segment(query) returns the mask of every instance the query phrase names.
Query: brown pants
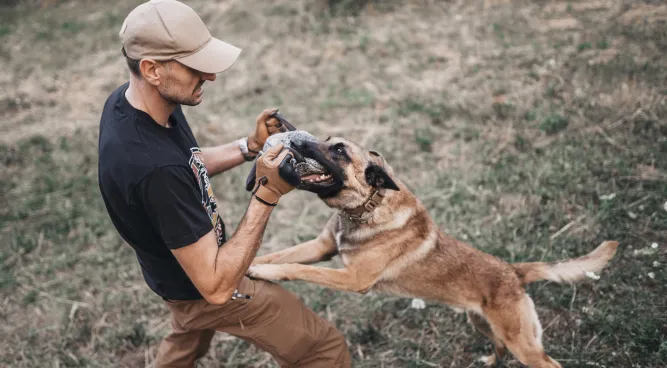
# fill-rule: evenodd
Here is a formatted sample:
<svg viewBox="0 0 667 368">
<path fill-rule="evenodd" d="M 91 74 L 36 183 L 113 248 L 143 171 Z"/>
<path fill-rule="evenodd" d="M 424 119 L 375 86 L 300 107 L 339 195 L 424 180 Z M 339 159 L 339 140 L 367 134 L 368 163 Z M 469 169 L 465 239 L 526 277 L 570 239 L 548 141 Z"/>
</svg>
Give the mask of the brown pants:
<svg viewBox="0 0 667 368">
<path fill-rule="evenodd" d="M 160 345 L 156 362 L 156 368 L 194 367 L 195 360 L 204 356 L 208 350 L 215 331 L 225 332 L 249 342 L 270 353 L 281 367 L 351 367 L 351 361 L 344 337 L 333 325 L 318 316 L 304 305 L 295 295 L 274 283 L 244 277 L 238 288 L 238 293 L 250 295 L 251 299 L 241 299 L 231 300 L 222 305 L 212 305 L 204 300 L 188 301 L 168 301 L 167 304 L 172 313 L 172 333 L 165 338 Z"/>
</svg>

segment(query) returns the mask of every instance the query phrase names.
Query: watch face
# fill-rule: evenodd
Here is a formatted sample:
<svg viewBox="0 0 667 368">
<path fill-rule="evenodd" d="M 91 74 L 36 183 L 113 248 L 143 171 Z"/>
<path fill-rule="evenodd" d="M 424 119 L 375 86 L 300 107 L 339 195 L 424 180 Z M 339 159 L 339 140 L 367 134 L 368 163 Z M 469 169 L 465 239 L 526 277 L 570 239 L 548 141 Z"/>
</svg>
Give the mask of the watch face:
<svg viewBox="0 0 667 368">
<path fill-rule="evenodd" d="M 242 139 L 244 138 L 240 139 L 239 139 L 238 143 L 241 151 L 244 155 L 247 155 L 248 153 L 247 139 Z"/>
<path fill-rule="evenodd" d="M 243 138 L 238 140 L 239 146 L 245 161 L 252 161 L 255 157 L 250 155 L 249 152 L 247 144 L 247 138 Z"/>
</svg>

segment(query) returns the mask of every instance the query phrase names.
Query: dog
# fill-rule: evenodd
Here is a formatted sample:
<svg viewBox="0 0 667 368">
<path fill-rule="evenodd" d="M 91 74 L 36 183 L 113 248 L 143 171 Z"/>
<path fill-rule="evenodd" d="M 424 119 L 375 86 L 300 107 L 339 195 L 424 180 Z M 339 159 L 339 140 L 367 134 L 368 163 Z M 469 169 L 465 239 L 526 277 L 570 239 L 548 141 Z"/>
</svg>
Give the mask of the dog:
<svg viewBox="0 0 667 368">
<path fill-rule="evenodd" d="M 494 344 L 495 353 L 481 359 L 489 366 L 499 364 L 508 349 L 522 364 L 532 367 L 562 367 L 545 353 L 541 340 L 542 329 L 532 300 L 523 288 L 526 284 L 545 279 L 557 283 L 578 281 L 586 277 L 587 272 L 597 273 L 614 257 L 619 242 L 605 241 L 588 255 L 555 263 L 536 262 L 511 264 L 446 235 L 440 231 L 419 199 L 400 181 L 396 179 L 393 171 L 380 153 L 364 150 L 350 140 L 329 137 L 326 141 L 295 143 L 292 148 L 304 157 L 312 158 L 324 166 L 324 172 L 302 172 L 300 188 L 314 193 L 330 207 L 337 210 L 317 238 L 281 251 L 255 258 L 247 273 L 250 277 L 268 280 L 302 280 L 338 290 L 365 293 L 371 290 L 406 297 L 414 297 L 441 302 L 466 311 L 469 321 Z M 338 253 L 341 257 L 345 268 L 337 269 L 318 267 L 309 264 L 329 259 Z"/>
</svg>

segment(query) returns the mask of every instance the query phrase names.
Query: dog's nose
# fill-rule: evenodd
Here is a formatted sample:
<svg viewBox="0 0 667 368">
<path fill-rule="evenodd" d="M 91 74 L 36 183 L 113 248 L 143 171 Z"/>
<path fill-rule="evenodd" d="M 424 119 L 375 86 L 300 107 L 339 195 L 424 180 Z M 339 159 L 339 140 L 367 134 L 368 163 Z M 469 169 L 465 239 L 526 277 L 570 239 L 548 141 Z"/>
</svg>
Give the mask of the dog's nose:
<svg viewBox="0 0 667 368">
<path fill-rule="evenodd" d="M 293 148 L 297 150 L 302 150 L 304 147 L 305 140 L 304 142 L 302 139 L 298 139 L 293 140 L 290 142 L 292 147 Z"/>
<path fill-rule="evenodd" d="M 308 150 L 310 146 L 318 142 L 317 138 L 310 134 L 304 131 L 296 131 L 294 132 L 289 132 L 289 146 L 295 150 L 302 153 Z"/>
</svg>

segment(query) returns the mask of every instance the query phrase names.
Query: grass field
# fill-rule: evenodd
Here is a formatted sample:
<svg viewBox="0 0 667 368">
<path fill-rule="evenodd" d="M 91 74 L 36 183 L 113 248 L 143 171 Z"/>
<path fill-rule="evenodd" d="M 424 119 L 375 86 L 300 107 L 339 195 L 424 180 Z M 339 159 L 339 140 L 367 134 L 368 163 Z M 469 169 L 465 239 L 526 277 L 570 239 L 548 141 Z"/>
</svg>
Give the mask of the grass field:
<svg viewBox="0 0 667 368">
<path fill-rule="evenodd" d="M 620 240 L 620 251 L 598 281 L 588 280 L 574 286 L 540 283 L 528 286 L 545 329 L 544 342 L 547 352 L 566 367 L 667 367 L 667 5 L 659 1 L 397 1 L 195 1 L 187 2 L 200 13 L 214 35 L 245 49 L 235 66 L 208 85 L 204 104 L 185 110 L 201 146 L 227 142 L 249 132 L 259 111 L 276 105 L 294 124 L 319 136 L 340 135 L 382 152 L 400 177 L 421 198 L 443 231 L 508 261 L 556 260 L 586 253 L 605 240 Z M 109 93 L 129 77 L 119 51 L 118 29 L 137 1 L 31 1 L 0 7 L 0 367 L 145 367 L 152 363 L 160 339 L 170 330 L 168 308 L 144 284 L 134 253 L 112 228 L 97 189 L 97 128 L 102 105 Z M 411 300 L 377 294 L 355 295 L 295 282 L 282 285 L 297 292 L 313 310 L 336 324 L 348 340 L 355 367 L 482 367 L 474 360 L 492 348 L 460 315 L 441 305 L 428 302 L 425 309 L 410 309 Z M 332 212 L 308 193 L 292 193 L 280 203 L 269 225 L 260 254 L 281 249 L 316 236 Z M 268 354 L 230 336 L 218 334 L 201 367 L 275 367 Z M 249 164 L 213 178 L 220 211 L 233 232 L 250 197 L 242 188 Z M 507 367 L 518 367 L 516 360 L 508 359 Z"/>
</svg>

